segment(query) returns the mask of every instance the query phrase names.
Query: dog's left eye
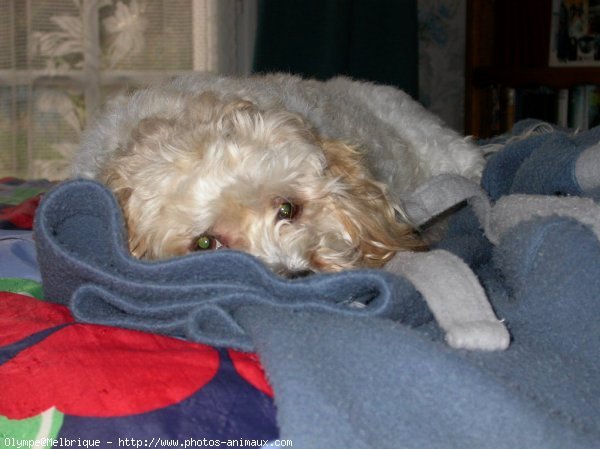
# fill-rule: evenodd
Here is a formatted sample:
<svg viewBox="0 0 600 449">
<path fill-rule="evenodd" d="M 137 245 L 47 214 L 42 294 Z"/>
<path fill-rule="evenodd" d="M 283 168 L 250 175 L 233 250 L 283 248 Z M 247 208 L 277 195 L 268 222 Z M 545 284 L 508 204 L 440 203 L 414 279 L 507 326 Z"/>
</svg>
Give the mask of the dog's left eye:
<svg viewBox="0 0 600 449">
<path fill-rule="evenodd" d="M 292 202 L 286 201 L 279 204 L 278 209 L 277 216 L 277 220 L 292 220 L 298 216 L 300 208 Z"/>
<path fill-rule="evenodd" d="M 191 248 L 192 251 L 201 251 L 212 250 L 217 249 L 223 246 L 219 241 L 219 240 L 214 237 L 210 235 L 202 235 L 195 238 L 192 243 Z"/>
</svg>

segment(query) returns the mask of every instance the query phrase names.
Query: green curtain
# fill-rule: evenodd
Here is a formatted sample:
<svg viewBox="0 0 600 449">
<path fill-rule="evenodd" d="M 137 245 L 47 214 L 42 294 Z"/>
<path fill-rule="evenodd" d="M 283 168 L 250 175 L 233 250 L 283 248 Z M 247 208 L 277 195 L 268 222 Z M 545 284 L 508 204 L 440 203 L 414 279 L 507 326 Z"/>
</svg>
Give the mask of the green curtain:
<svg viewBox="0 0 600 449">
<path fill-rule="evenodd" d="M 254 59 L 254 72 L 282 71 L 320 79 L 325 79 L 341 74 L 360 79 L 394 85 L 404 90 L 416 98 L 418 91 L 418 45 L 417 0 L 259 0 L 258 28 Z"/>
</svg>

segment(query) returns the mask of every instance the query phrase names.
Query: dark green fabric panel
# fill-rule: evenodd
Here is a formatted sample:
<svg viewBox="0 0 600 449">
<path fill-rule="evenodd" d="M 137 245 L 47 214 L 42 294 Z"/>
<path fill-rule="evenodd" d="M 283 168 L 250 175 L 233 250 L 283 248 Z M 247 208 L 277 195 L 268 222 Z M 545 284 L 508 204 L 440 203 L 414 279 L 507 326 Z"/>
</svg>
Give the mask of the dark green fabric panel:
<svg viewBox="0 0 600 449">
<path fill-rule="evenodd" d="M 418 33 L 416 0 L 259 0 L 259 17 L 254 66 L 255 72 L 266 72 L 283 71 L 321 79 L 326 79 L 339 74 L 398 86 L 416 97 L 418 90 Z"/>
</svg>

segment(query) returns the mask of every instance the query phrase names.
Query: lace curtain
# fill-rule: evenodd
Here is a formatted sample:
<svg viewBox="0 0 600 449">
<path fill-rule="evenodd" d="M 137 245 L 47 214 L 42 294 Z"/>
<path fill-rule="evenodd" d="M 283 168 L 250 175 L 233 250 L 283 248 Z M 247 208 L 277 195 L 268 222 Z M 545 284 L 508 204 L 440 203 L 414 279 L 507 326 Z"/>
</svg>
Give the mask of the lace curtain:
<svg viewBox="0 0 600 449">
<path fill-rule="evenodd" d="M 60 179 L 66 176 L 69 157 L 77 147 L 82 129 L 99 105 L 112 96 L 167 76 L 194 70 L 206 70 L 227 73 L 249 73 L 251 69 L 256 21 L 257 0 L 0 0 L 0 176 Z M 419 67 L 420 101 L 443 118 L 452 127 L 462 131 L 464 72 L 464 46 L 465 0 L 419 0 Z"/>
<path fill-rule="evenodd" d="M 82 129 L 100 105 L 111 97 L 162 78 L 194 70 L 213 71 L 224 73 L 250 73 L 256 22 L 256 0 L 0 0 L 0 176 L 15 176 L 29 178 L 63 179 L 68 173 L 68 160 L 77 147 Z"/>
<path fill-rule="evenodd" d="M 464 130 L 464 76 L 466 29 L 466 0 L 418 0 L 419 28 L 419 100 L 427 108 L 441 117 L 447 125 L 460 132 Z"/>
</svg>

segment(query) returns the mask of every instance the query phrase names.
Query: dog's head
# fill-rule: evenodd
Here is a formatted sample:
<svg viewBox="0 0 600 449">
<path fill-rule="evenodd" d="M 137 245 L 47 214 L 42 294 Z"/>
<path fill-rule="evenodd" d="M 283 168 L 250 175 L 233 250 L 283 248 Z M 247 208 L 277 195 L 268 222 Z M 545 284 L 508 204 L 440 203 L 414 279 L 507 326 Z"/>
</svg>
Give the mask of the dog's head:
<svg viewBox="0 0 600 449">
<path fill-rule="evenodd" d="M 372 180 L 361 163 L 359 152 L 346 144 L 320 138 L 308 123 L 298 115 L 282 110 L 260 110 L 250 102 L 235 98 L 220 98 L 208 92 L 189 100 L 186 111 L 176 118 L 149 117 L 139 122 L 126 145 L 119 149 L 102 174 L 102 180 L 115 192 L 126 217 L 131 252 L 139 258 L 157 259 L 220 248 L 232 248 L 253 254 L 277 272 L 287 274 L 309 271 L 333 271 L 355 267 L 381 267 L 396 251 L 416 249 L 423 246 L 409 225 L 398 222 L 381 185 Z"/>
</svg>

